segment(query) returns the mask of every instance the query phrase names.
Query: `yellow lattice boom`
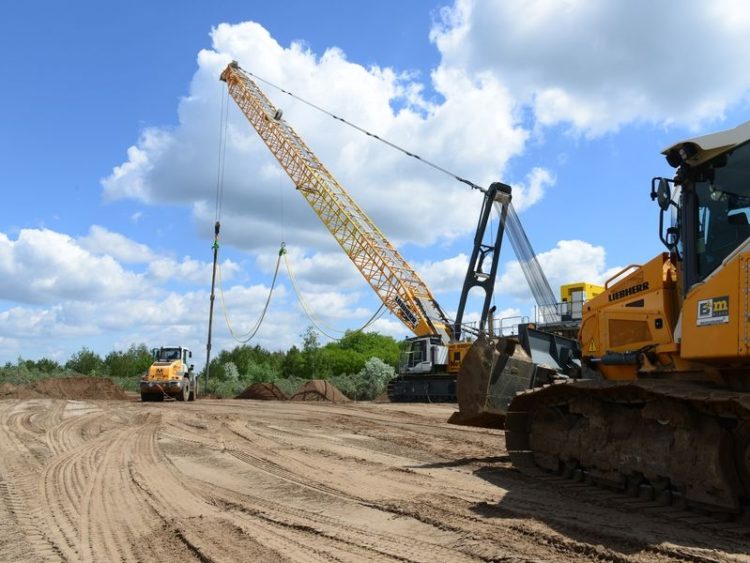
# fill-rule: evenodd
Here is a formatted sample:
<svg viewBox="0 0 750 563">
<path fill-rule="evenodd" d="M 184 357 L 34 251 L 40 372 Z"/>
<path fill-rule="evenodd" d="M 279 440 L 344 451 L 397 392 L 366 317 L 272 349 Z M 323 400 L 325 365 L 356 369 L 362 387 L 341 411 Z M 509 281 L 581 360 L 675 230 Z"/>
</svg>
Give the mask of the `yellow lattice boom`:
<svg viewBox="0 0 750 563">
<path fill-rule="evenodd" d="M 417 336 L 438 335 L 447 343 L 452 333 L 452 327 L 425 283 L 319 160 L 313 152 L 289 125 L 254 81 L 233 61 L 221 74 L 221 79 L 228 84 L 229 93 L 301 193 L 388 309 L 394 314 Z"/>
</svg>

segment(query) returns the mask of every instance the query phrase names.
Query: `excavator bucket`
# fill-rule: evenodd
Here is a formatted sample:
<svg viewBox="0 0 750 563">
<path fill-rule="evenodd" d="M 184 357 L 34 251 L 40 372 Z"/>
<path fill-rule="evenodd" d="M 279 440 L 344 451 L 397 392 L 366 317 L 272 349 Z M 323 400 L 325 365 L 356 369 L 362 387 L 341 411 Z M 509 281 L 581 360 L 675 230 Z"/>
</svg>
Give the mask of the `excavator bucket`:
<svg viewBox="0 0 750 563">
<path fill-rule="evenodd" d="M 509 404 L 516 394 L 533 386 L 537 371 L 544 368 L 534 364 L 517 339 L 503 337 L 491 339 L 481 334 L 468 352 L 461 366 L 457 380 L 457 395 L 459 410 L 451 416 L 448 422 L 453 424 L 502 429 Z"/>
<path fill-rule="evenodd" d="M 518 393 L 529 389 L 571 377 L 579 377 L 580 365 L 574 359 L 577 355 L 577 341 L 530 325 L 518 325 L 518 337 L 488 337 L 481 334 L 468 351 L 461 366 L 457 379 L 456 389 L 459 411 L 451 416 L 449 423 L 478 427 L 503 428 L 509 404 Z"/>
</svg>

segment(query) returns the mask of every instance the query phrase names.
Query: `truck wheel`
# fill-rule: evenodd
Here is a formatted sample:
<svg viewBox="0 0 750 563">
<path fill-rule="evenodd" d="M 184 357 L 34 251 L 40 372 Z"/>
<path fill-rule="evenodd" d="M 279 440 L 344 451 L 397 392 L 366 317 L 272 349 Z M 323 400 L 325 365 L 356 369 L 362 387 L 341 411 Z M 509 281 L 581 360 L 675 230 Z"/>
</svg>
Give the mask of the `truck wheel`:
<svg viewBox="0 0 750 563">
<path fill-rule="evenodd" d="M 151 400 L 152 398 L 150 395 L 146 394 L 141 394 L 141 398 L 142 402 L 147 402 Z"/>
<path fill-rule="evenodd" d="M 196 399 L 197 395 L 197 382 L 195 381 L 194 380 L 188 396 L 188 401 L 193 401 Z"/>
<path fill-rule="evenodd" d="M 189 379 L 184 377 L 183 381 L 183 385 L 181 391 L 177 396 L 177 400 L 179 401 L 183 401 L 188 400 L 189 392 Z"/>
</svg>

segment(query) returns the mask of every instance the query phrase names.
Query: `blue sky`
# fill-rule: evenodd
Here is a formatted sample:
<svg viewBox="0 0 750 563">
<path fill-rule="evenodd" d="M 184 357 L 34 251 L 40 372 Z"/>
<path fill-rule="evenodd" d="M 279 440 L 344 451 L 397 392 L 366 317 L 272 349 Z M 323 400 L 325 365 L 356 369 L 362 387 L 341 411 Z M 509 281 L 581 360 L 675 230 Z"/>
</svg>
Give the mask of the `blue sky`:
<svg viewBox="0 0 750 563">
<path fill-rule="evenodd" d="M 83 346 L 103 353 L 135 343 L 183 343 L 194 348 L 199 365 L 205 346 L 222 90 L 218 72 L 232 58 L 248 69 L 479 184 L 501 179 L 513 185 L 516 207 L 553 286 L 572 281 L 600 282 L 625 265 L 645 261 L 661 250 L 657 235 L 658 212 L 647 196 L 651 176 L 671 174 L 659 151 L 674 140 L 746 122 L 750 81 L 743 64 L 750 49 L 750 20 L 738 2 L 691 3 L 675 14 L 666 3 L 545 1 L 456 1 L 288 2 L 44 2 L 6 3 L 0 10 L 0 62 L 5 75 L 0 94 L 0 183 L 5 203 L 0 208 L 0 362 L 47 356 L 63 361 Z M 283 239 L 290 248 L 289 260 L 307 302 L 320 320 L 337 329 L 358 328 L 380 305 L 233 105 L 229 120 L 221 256 L 227 312 L 239 332 L 251 328 L 267 296 L 278 246 Z M 468 188 L 266 88 L 285 116 L 432 287 L 444 309 L 454 312 L 480 201 Z M 309 321 L 301 312 L 287 277 L 282 275 L 266 320 L 253 343 L 279 350 L 298 342 Z M 503 251 L 496 303 L 504 315 L 532 314 L 533 306 L 508 244 Z M 233 346 L 219 305 L 214 348 Z M 384 316 L 376 329 L 399 337 L 407 334 L 394 317 Z"/>
</svg>

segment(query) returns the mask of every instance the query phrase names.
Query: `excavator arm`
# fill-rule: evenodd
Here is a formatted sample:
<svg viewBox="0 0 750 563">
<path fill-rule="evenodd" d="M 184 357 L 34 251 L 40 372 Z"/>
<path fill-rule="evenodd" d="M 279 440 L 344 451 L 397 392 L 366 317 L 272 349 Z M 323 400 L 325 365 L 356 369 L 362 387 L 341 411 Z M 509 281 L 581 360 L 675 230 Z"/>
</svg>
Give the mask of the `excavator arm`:
<svg viewBox="0 0 750 563">
<path fill-rule="evenodd" d="M 388 309 L 401 320 L 404 325 L 417 336 L 437 335 L 445 346 L 452 340 L 453 326 L 421 278 L 399 253 L 287 122 L 281 118 L 281 112 L 274 106 L 248 74 L 242 70 L 236 62 L 231 62 L 221 74 L 221 80 L 227 83 L 230 94 L 300 192 Z"/>
</svg>

